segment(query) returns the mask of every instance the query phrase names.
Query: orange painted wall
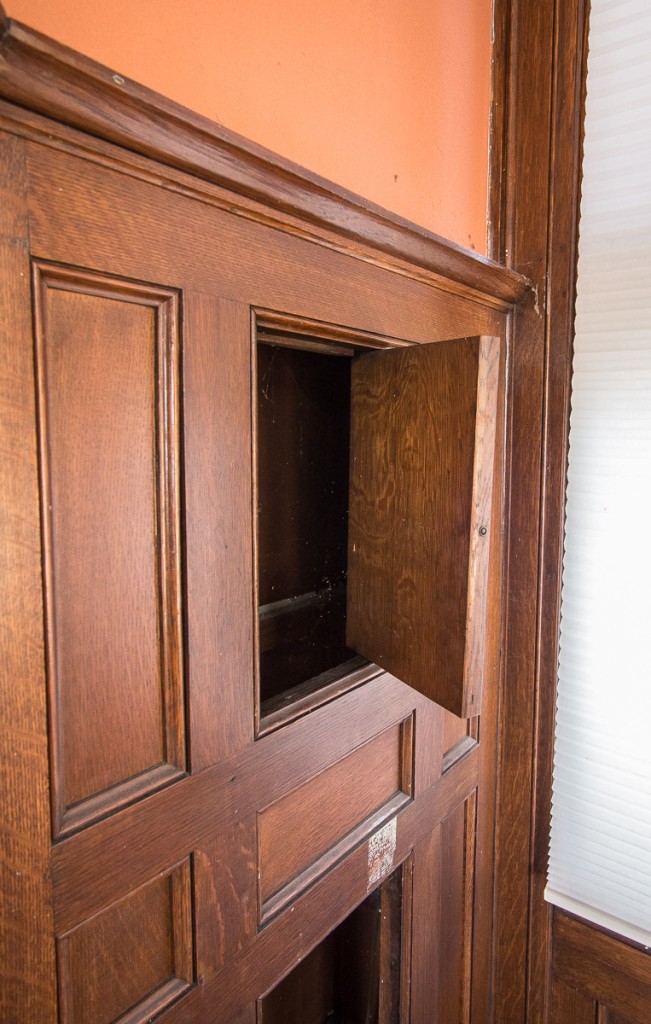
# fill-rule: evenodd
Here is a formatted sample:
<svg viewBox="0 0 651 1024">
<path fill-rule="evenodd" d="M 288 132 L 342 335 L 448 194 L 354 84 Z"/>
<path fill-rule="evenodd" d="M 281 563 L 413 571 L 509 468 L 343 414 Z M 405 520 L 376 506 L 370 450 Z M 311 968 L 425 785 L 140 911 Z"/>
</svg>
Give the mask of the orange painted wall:
<svg viewBox="0 0 651 1024">
<path fill-rule="evenodd" d="M 485 252 L 491 0 L 176 0 L 5 0 L 8 14 L 122 73 L 415 222 L 468 247 Z"/>
</svg>

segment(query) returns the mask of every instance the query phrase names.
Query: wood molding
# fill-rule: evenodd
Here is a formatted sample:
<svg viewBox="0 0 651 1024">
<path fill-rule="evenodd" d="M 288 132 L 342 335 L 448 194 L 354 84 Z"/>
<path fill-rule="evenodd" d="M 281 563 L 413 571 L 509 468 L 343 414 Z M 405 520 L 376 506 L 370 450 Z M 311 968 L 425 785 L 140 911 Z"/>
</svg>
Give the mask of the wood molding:
<svg viewBox="0 0 651 1024">
<path fill-rule="evenodd" d="M 553 960 L 554 984 L 564 985 L 583 994 L 602 1007 L 612 1010 L 633 1022 L 647 1020 L 651 998 L 651 954 L 647 948 L 626 942 L 617 937 L 562 911 L 555 910 L 553 916 Z"/>
<path fill-rule="evenodd" d="M 533 294 L 514 313 L 509 386 L 509 477 L 507 563 L 500 717 L 500 769 L 496 833 L 495 922 L 495 1020 L 524 1024 L 542 1024 L 550 1018 L 551 912 L 543 897 L 548 843 L 569 398 L 572 347 L 587 0 L 542 0 L 533 6 L 524 0 L 497 0 L 495 7 L 494 115 L 492 122 L 490 201 L 492 226 L 491 255 L 532 278 Z"/>
<path fill-rule="evenodd" d="M 431 274 L 508 305 L 521 300 L 529 288 L 527 277 L 441 238 L 284 159 L 230 131 L 9 18 L 0 7 L 0 95 L 17 104 L 132 151 L 153 158 L 288 215 L 297 216 L 311 224 L 411 264 Z"/>
</svg>

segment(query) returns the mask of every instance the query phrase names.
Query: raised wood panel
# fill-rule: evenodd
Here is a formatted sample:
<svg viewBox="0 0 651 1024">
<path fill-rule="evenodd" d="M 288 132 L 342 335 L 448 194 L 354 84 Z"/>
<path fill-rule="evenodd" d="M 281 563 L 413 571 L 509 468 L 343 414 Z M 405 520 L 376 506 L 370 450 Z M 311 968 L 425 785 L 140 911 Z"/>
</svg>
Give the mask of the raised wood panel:
<svg viewBox="0 0 651 1024">
<path fill-rule="evenodd" d="M 439 958 L 438 1011 L 437 1019 L 455 1024 L 469 1024 L 471 1017 L 471 953 L 473 909 L 472 904 L 475 876 L 476 793 L 471 798 L 456 808 L 441 824 L 442 859 L 440 868 L 441 906 L 439 929 Z"/>
<path fill-rule="evenodd" d="M 152 874 L 181 859 L 191 849 L 207 850 L 213 838 L 314 777 L 386 729 L 408 717 L 423 699 L 386 674 L 373 681 L 368 689 L 361 687 L 249 746 L 247 750 L 127 808 L 56 844 L 52 857 L 57 929 L 64 932 L 129 892 L 134 885 L 143 884 Z M 464 771 L 459 778 L 450 773 L 445 780 L 456 802 L 457 787 L 469 785 Z M 471 754 L 467 766 L 472 778 L 476 778 L 476 762 Z M 118 868 L 127 849 L 129 874 Z"/>
<path fill-rule="evenodd" d="M 181 617 L 178 403 L 179 313 L 176 293 L 37 262 L 34 269 L 34 285 L 47 626 L 47 663 L 52 735 L 54 832 L 60 836 L 180 775 L 185 767 L 184 693 Z"/>
<path fill-rule="evenodd" d="M 648 1021 L 651 1010 L 651 950 L 630 943 L 558 910 L 554 910 L 553 917 L 552 977 L 555 985 L 559 983 L 567 987 L 576 989 L 600 1005 L 607 1024 L 610 1015 L 627 1018 L 635 1024 L 643 1024 Z"/>
<path fill-rule="evenodd" d="M 471 1017 L 473 900 L 475 887 L 475 846 L 477 793 L 473 793 L 467 799 L 460 801 L 430 834 L 414 848 L 414 887 L 415 911 L 420 904 L 428 907 L 428 913 L 414 916 L 412 940 L 414 972 L 412 978 L 412 1021 L 425 1024 L 435 1020 L 451 1024 L 469 1024 Z"/>
<path fill-rule="evenodd" d="M 352 402 L 347 644 L 460 717 L 479 714 L 485 655 L 486 608 L 499 366 L 499 339 L 471 338 L 360 356 L 353 365 Z"/>
<path fill-rule="evenodd" d="M 398 812 L 393 854 L 382 859 L 382 872 L 371 877 L 369 868 L 378 865 L 375 833 L 358 844 L 329 870 L 297 895 L 290 905 L 272 919 L 222 965 L 203 974 L 200 983 L 167 1011 L 166 1024 L 194 1024 L 205 1019 L 221 1024 L 232 1024 L 239 1019 L 239 1013 L 262 993 L 268 992 L 363 900 L 368 892 L 408 858 L 413 848 L 415 857 L 432 829 L 468 798 L 477 784 L 478 757 L 476 751 L 460 763 L 457 770 L 448 774 L 415 801 L 408 803 Z M 232 814 L 240 805 L 239 797 L 245 793 L 224 780 L 212 793 L 204 793 L 201 803 L 207 814 L 212 813 L 215 801 L 218 818 L 226 814 L 218 796 L 226 789 Z M 151 799 L 167 796 L 176 799 L 175 807 L 168 820 L 173 821 L 188 814 L 187 797 L 179 799 L 181 786 L 188 784 L 194 787 L 209 773 L 205 772 Z M 413 962 L 427 991 L 435 982 L 428 952 L 420 945 L 414 950 Z M 133 842 L 152 846 L 146 824 L 141 814 L 141 828 Z M 417 914 L 421 926 L 435 939 L 437 933 L 428 914 Z M 412 1011 L 412 1024 L 429 1024 L 437 1018 Z M 122 813 L 128 814 L 143 812 L 145 805 L 137 805 Z M 65 842 L 89 837 L 96 827 Z M 277 738 L 277 732 L 254 746 L 259 747 Z M 165 841 L 155 837 L 156 846 L 165 845 Z M 131 864 L 138 860 L 139 853 L 136 849 Z M 293 746 L 288 758 L 300 748 Z M 411 933 L 416 936 L 416 919 Z M 212 832 L 214 825 L 209 821 L 207 825 Z M 123 836 L 128 845 L 131 836 Z"/>
<path fill-rule="evenodd" d="M 191 869 L 189 859 L 164 876 L 154 880 L 116 905 L 112 906 L 60 939 L 58 943 L 62 1024 L 108 1024 L 119 1019 L 124 1024 L 143 1024 L 190 988 L 193 980 L 192 903 L 190 888 Z"/>
<path fill-rule="evenodd" d="M 258 817 L 258 834 L 260 893 L 263 917 L 268 909 L 265 905 L 270 898 L 350 833 L 382 808 L 395 811 L 406 800 L 411 789 L 411 764 L 404 765 L 403 747 L 409 746 L 412 724 L 409 720 L 382 733 L 316 777 L 261 811 Z"/>
</svg>

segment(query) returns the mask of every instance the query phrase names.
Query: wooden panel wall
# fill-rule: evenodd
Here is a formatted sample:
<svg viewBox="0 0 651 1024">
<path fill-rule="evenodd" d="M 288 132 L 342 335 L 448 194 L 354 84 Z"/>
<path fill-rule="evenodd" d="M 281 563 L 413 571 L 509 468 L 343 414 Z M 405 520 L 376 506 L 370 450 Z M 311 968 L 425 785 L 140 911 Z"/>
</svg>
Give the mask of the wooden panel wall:
<svg viewBox="0 0 651 1024">
<path fill-rule="evenodd" d="M 621 939 L 556 909 L 553 914 L 552 1001 L 551 1024 L 580 1024 L 584 1019 L 592 1024 L 645 1024 L 651 1011 L 651 953 L 649 949 Z"/>
<path fill-rule="evenodd" d="M 34 282 L 43 537 L 46 587 L 48 689 L 51 721 L 55 836 L 63 835 L 181 775 L 185 768 L 184 685 L 181 598 L 178 400 L 179 312 L 176 294 L 35 262 L 33 266 Z M 102 693 L 101 715 L 96 710 L 97 691 Z"/>
<path fill-rule="evenodd" d="M 489 1020 L 500 603 L 500 577 L 490 576 L 484 644 L 485 690 L 480 721 L 457 718 L 386 672 L 368 674 L 256 732 L 254 657 L 255 576 L 253 324 L 258 314 L 315 325 L 316 337 L 373 334 L 383 345 L 436 343 L 453 337 L 506 336 L 511 304 L 525 287 L 522 277 L 445 244 L 299 171 L 126 83 L 107 84 L 106 72 L 22 28 L 5 24 L 0 46 L 3 193 L 2 266 L 6 281 L 0 410 L 8 441 L 0 466 L 11 504 L 0 521 L 9 580 L 1 582 L 15 623 L 2 626 L 2 793 L 10 810 L 0 824 L 3 881 L 11 901 L 0 915 L 4 1017 L 25 1024 L 80 1020 L 142 1022 L 158 1012 L 170 1024 L 202 1020 L 251 1024 L 268 994 L 398 869 L 402 880 L 400 993 L 386 999 L 386 1013 L 423 1024 L 442 1017 L 465 1022 Z M 497 383 L 497 437 L 504 435 L 504 394 Z M 493 528 L 486 539 L 497 565 L 503 537 Z M 502 522 L 502 487 L 492 494 L 492 522 Z M 397 956 L 390 943 L 381 954 L 387 964 Z M 501 347 L 501 380 L 509 360 Z"/>
</svg>

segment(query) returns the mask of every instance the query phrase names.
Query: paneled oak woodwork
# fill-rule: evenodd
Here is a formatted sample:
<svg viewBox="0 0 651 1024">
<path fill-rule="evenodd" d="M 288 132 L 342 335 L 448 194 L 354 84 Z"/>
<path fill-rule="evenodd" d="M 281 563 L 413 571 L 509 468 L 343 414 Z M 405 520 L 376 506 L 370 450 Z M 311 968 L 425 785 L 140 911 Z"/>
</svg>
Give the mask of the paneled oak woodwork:
<svg viewBox="0 0 651 1024">
<path fill-rule="evenodd" d="M 180 776 L 185 768 L 185 737 L 181 600 L 178 401 L 179 311 L 176 293 L 37 262 L 33 266 L 47 636 L 48 683 L 51 724 L 52 792 L 55 836 L 61 835 Z"/>
<path fill-rule="evenodd" d="M 269 995 L 345 921 L 362 920 L 377 900 L 386 920 L 400 923 L 400 950 L 391 926 L 379 945 L 382 977 L 400 977 L 376 1002 L 379 1019 L 431 1024 L 431 1005 L 480 1024 L 488 1001 L 491 889 L 499 580 L 489 573 L 485 606 L 468 532 L 481 482 L 474 416 L 484 341 L 456 342 L 471 353 L 466 371 L 473 383 L 464 434 L 472 450 L 463 470 L 465 531 L 451 575 L 471 573 L 477 621 L 487 612 L 481 724 L 460 719 L 378 666 L 364 666 L 314 692 L 297 694 L 290 714 L 280 704 L 260 714 L 256 692 L 255 421 L 252 343 L 281 344 L 281 335 L 311 352 L 333 345 L 447 353 L 450 338 L 505 337 L 509 304 L 524 280 L 419 232 L 286 165 L 185 115 L 30 31 L 4 22 L 0 51 L 2 206 L 0 229 L 3 316 L 1 423 L 3 597 L 11 615 L 2 621 L 1 782 L 6 811 L 0 823 L 3 899 L 0 921 L 2 1017 L 12 1024 L 102 1020 L 253 1024 Z M 485 491 L 493 527 L 476 542 L 499 558 L 502 462 L 498 446 L 498 485 Z M 449 985 L 432 992 L 431 951 L 450 960 Z M 501 437 L 501 383 L 485 388 L 495 407 L 495 437 Z M 457 593 L 458 634 L 477 631 Z M 400 909 L 385 885 L 398 869 L 402 880 Z M 82 97 L 91 134 L 79 132 Z"/>
<path fill-rule="evenodd" d="M 566 990 L 574 992 L 576 1001 L 584 1000 L 598 1010 L 597 1024 L 643 1024 L 647 1021 L 651 1002 L 651 953 L 649 949 L 621 939 L 555 908 L 553 914 L 552 979 L 554 993 Z M 556 1009 L 558 1024 L 569 1024 L 574 1019 L 566 1012 L 564 1016 Z"/>
<path fill-rule="evenodd" d="M 479 714 L 485 651 L 487 591 L 499 365 L 499 338 L 471 338 L 385 353 L 365 354 L 353 362 L 351 470 L 347 644 L 461 718 Z"/>
<path fill-rule="evenodd" d="M 190 877 L 190 862 L 186 861 L 171 872 L 151 881 L 134 893 L 61 937 L 58 942 L 61 1014 L 62 1024 L 106 1024 L 118 1020 L 132 1024 L 148 1021 L 189 988 L 194 979 Z"/>
</svg>

